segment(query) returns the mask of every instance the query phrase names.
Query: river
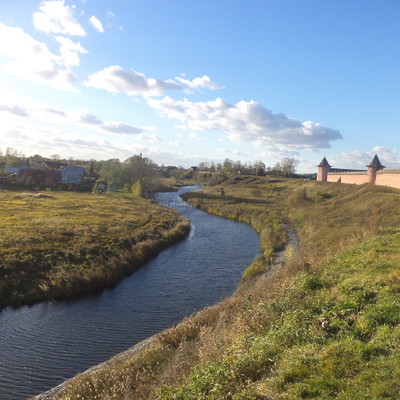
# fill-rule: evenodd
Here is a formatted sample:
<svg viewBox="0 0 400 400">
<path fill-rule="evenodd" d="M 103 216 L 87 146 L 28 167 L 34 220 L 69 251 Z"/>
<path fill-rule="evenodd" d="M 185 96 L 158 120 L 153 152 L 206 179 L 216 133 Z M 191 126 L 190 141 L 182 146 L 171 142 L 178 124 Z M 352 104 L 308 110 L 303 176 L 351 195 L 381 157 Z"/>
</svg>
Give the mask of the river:
<svg viewBox="0 0 400 400">
<path fill-rule="evenodd" d="M 155 194 L 155 200 L 164 205 L 174 208 L 191 221 L 191 232 L 187 239 L 164 251 L 142 268 L 113 288 L 104 290 L 96 295 L 89 295 L 70 301 L 51 301 L 14 309 L 8 308 L 0 312 L 0 400 L 21 400 L 49 389 L 94 365 L 104 361 L 144 339 L 173 325 L 195 311 L 217 302 L 233 293 L 244 270 L 260 251 L 259 238 L 255 231 L 249 226 L 207 214 L 182 202 L 179 195 L 186 191 L 199 189 L 199 186 L 181 188 L 178 192 Z"/>
</svg>

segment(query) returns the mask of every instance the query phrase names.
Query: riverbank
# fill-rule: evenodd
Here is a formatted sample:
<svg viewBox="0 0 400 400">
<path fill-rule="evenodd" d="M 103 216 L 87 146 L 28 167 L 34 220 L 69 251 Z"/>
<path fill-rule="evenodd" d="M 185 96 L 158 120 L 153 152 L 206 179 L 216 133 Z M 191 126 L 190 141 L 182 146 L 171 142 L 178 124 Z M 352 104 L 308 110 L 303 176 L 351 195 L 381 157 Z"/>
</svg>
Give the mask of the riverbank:
<svg viewBox="0 0 400 400">
<path fill-rule="evenodd" d="M 0 201 L 2 205 L 2 223 L 0 227 L 0 249 L 1 257 L 0 280 L 0 309 L 9 306 L 15 307 L 49 299 L 62 299 L 97 290 L 114 284 L 143 265 L 162 250 L 186 237 L 190 230 L 190 223 L 173 210 L 163 207 L 147 200 L 129 195 L 99 195 L 65 192 L 49 192 L 43 193 L 7 191 L 1 190 Z"/>
<path fill-rule="evenodd" d="M 267 247 L 248 273 L 235 295 L 186 319 L 180 324 L 162 333 L 148 348 L 131 359 L 69 382 L 65 392 L 53 398 L 60 399 L 77 398 L 92 399 L 110 396 L 140 399 L 233 399 L 282 398 L 293 399 L 314 397 L 351 399 L 372 398 L 396 399 L 399 391 L 400 362 L 399 291 L 400 273 L 398 269 L 400 230 L 399 191 L 382 187 L 341 185 L 287 180 L 272 181 L 262 178 L 237 177 L 220 187 L 207 188 L 205 194 L 190 195 L 190 202 L 195 206 L 217 214 L 250 221 L 253 226 L 262 226 L 265 221 L 275 224 L 274 212 L 283 222 L 287 221 L 298 230 L 301 241 L 301 253 L 286 250 L 284 267 L 270 277 L 266 273 L 271 267 L 271 255 Z"/>
<path fill-rule="evenodd" d="M 68 392 L 70 384 L 75 385 L 75 381 L 90 379 L 93 374 L 99 373 L 101 374 L 107 371 L 112 373 L 113 369 L 118 369 L 121 365 L 131 361 L 141 353 L 145 351 L 153 352 L 157 352 L 159 347 L 165 347 L 163 336 L 169 334 L 169 330 L 146 339 L 142 341 L 125 351 L 116 355 L 109 360 L 98 365 L 94 366 L 52 389 L 32 398 L 32 400 L 50 400 L 56 398 L 63 398 L 64 394 Z M 300 251 L 300 244 L 299 239 L 295 231 L 288 225 L 284 225 L 284 229 L 288 239 L 285 247 L 276 252 L 273 259 L 270 270 L 265 274 L 264 279 L 271 279 L 274 273 L 284 266 L 285 260 L 289 253 L 293 256 Z M 200 311 L 197 316 L 202 315 Z"/>
</svg>

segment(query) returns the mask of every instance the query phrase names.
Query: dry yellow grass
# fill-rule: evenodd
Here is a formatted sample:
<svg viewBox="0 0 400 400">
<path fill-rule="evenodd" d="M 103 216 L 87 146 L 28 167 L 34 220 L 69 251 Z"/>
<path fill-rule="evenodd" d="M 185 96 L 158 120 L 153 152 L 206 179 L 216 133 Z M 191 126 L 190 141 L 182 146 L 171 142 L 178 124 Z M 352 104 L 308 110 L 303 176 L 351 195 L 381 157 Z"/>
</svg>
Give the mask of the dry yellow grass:
<svg viewBox="0 0 400 400">
<path fill-rule="evenodd" d="M 189 230 L 189 223 L 174 211 L 160 206 L 144 199 L 131 196 L 97 195 L 66 192 L 51 192 L 47 193 L 0 191 L 0 204 L 2 211 L 0 230 L 0 308 L 10 305 L 15 306 L 45 299 L 70 296 L 113 284 L 126 275 L 132 272 L 165 247 L 185 236 Z"/>
</svg>

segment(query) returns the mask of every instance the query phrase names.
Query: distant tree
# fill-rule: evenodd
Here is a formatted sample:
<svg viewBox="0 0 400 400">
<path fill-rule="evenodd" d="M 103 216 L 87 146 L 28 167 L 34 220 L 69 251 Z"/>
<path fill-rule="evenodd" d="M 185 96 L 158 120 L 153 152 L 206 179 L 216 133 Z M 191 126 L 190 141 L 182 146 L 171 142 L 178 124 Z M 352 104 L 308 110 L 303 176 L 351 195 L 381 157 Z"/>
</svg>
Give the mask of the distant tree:
<svg viewBox="0 0 400 400">
<path fill-rule="evenodd" d="M 233 169 L 233 161 L 227 158 L 227 159 L 224 160 L 223 166 L 223 170 L 225 174 L 231 174 Z"/>
<path fill-rule="evenodd" d="M 243 166 L 240 160 L 238 160 L 234 162 L 232 167 L 233 171 L 231 172 L 234 172 L 238 174 L 241 174 L 243 170 Z"/>
<path fill-rule="evenodd" d="M 121 178 L 123 184 L 133 184 L 142 179 L 145 178 L 149 179 L 155 177 L 157 174 L 157 165 L 151 160 L 140 155 L 136 155 L 131 157 L 124 161 L 121 168 Z"/>
<path fill-rule="evenodd" d="M 263 176 L 264 174 L 265 168 L 266 168 L 265 164 L 261 161 L 257 161 L 254 163 L 255 175 L 258 176 Z"/>
<path fill-rule="evenodd" d="M 198 166 L 198 169 L 201 171 L 208 171 L 210 167 L 210 163 L 206 162 L 200 162 Z"/>
<path fill-rule="evenodd" d="M 6 150 L 5 158 L 6 166 L 9 167 L 18 167 L 24 163 L 25 161 L 25 155 L 10 147 L 9 146 Z"/>
<path fill-rule="evenodd" d="M 273 167 L 271 171 L 272 174 L 285 177 L 290 177 L 294 175 L 296 171 L 296 166 L 298 162 L 298 161 L 292 158 L 284 158 Z"/>
<path fill-rule="evenodd" d="M 282 175 L 285 177 L 290 177 L 294 175 L 296 171 L 296 167 L 298 163 L 298 161 L 293 158 L 285 158 L 281 161 Z"/>
<path fill-rule="evenodd" d="M 109 183 L 112 183 L 117 186 L 122 186 L 122 167 L 119 159 L 110 159 L 103 162 L 101 168 L 99 172 L 102 179 Z M 91 164 L 91 168 L 93 171 L 93 164 Z"/>
</svg>

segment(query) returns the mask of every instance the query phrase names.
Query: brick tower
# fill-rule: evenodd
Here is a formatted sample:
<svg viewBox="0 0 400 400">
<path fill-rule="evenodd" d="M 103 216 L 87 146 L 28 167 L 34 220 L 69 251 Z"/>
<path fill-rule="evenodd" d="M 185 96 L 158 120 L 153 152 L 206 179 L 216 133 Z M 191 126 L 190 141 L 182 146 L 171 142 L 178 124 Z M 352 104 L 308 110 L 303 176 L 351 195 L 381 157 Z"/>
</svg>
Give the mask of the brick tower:
<svg viewBox="0 0 400 400">
<path fill-rule="evenodd" d="M 385 168 L 386 167 L 382 165 L 377 155 L 375 155 L 369 165 L 367 165 L 368 170 L 367 172 L 368 178 L 368 182 L 374 184 L 376 179 L 376 172 Z"/>
<path fill-rule="evenodd" d="M 327 181 L 327 175 L 328 173 L 331 169 L 331 167 L 328 162 L 325 156 L 317 167 L 317 181 Z"/>
</svg>

